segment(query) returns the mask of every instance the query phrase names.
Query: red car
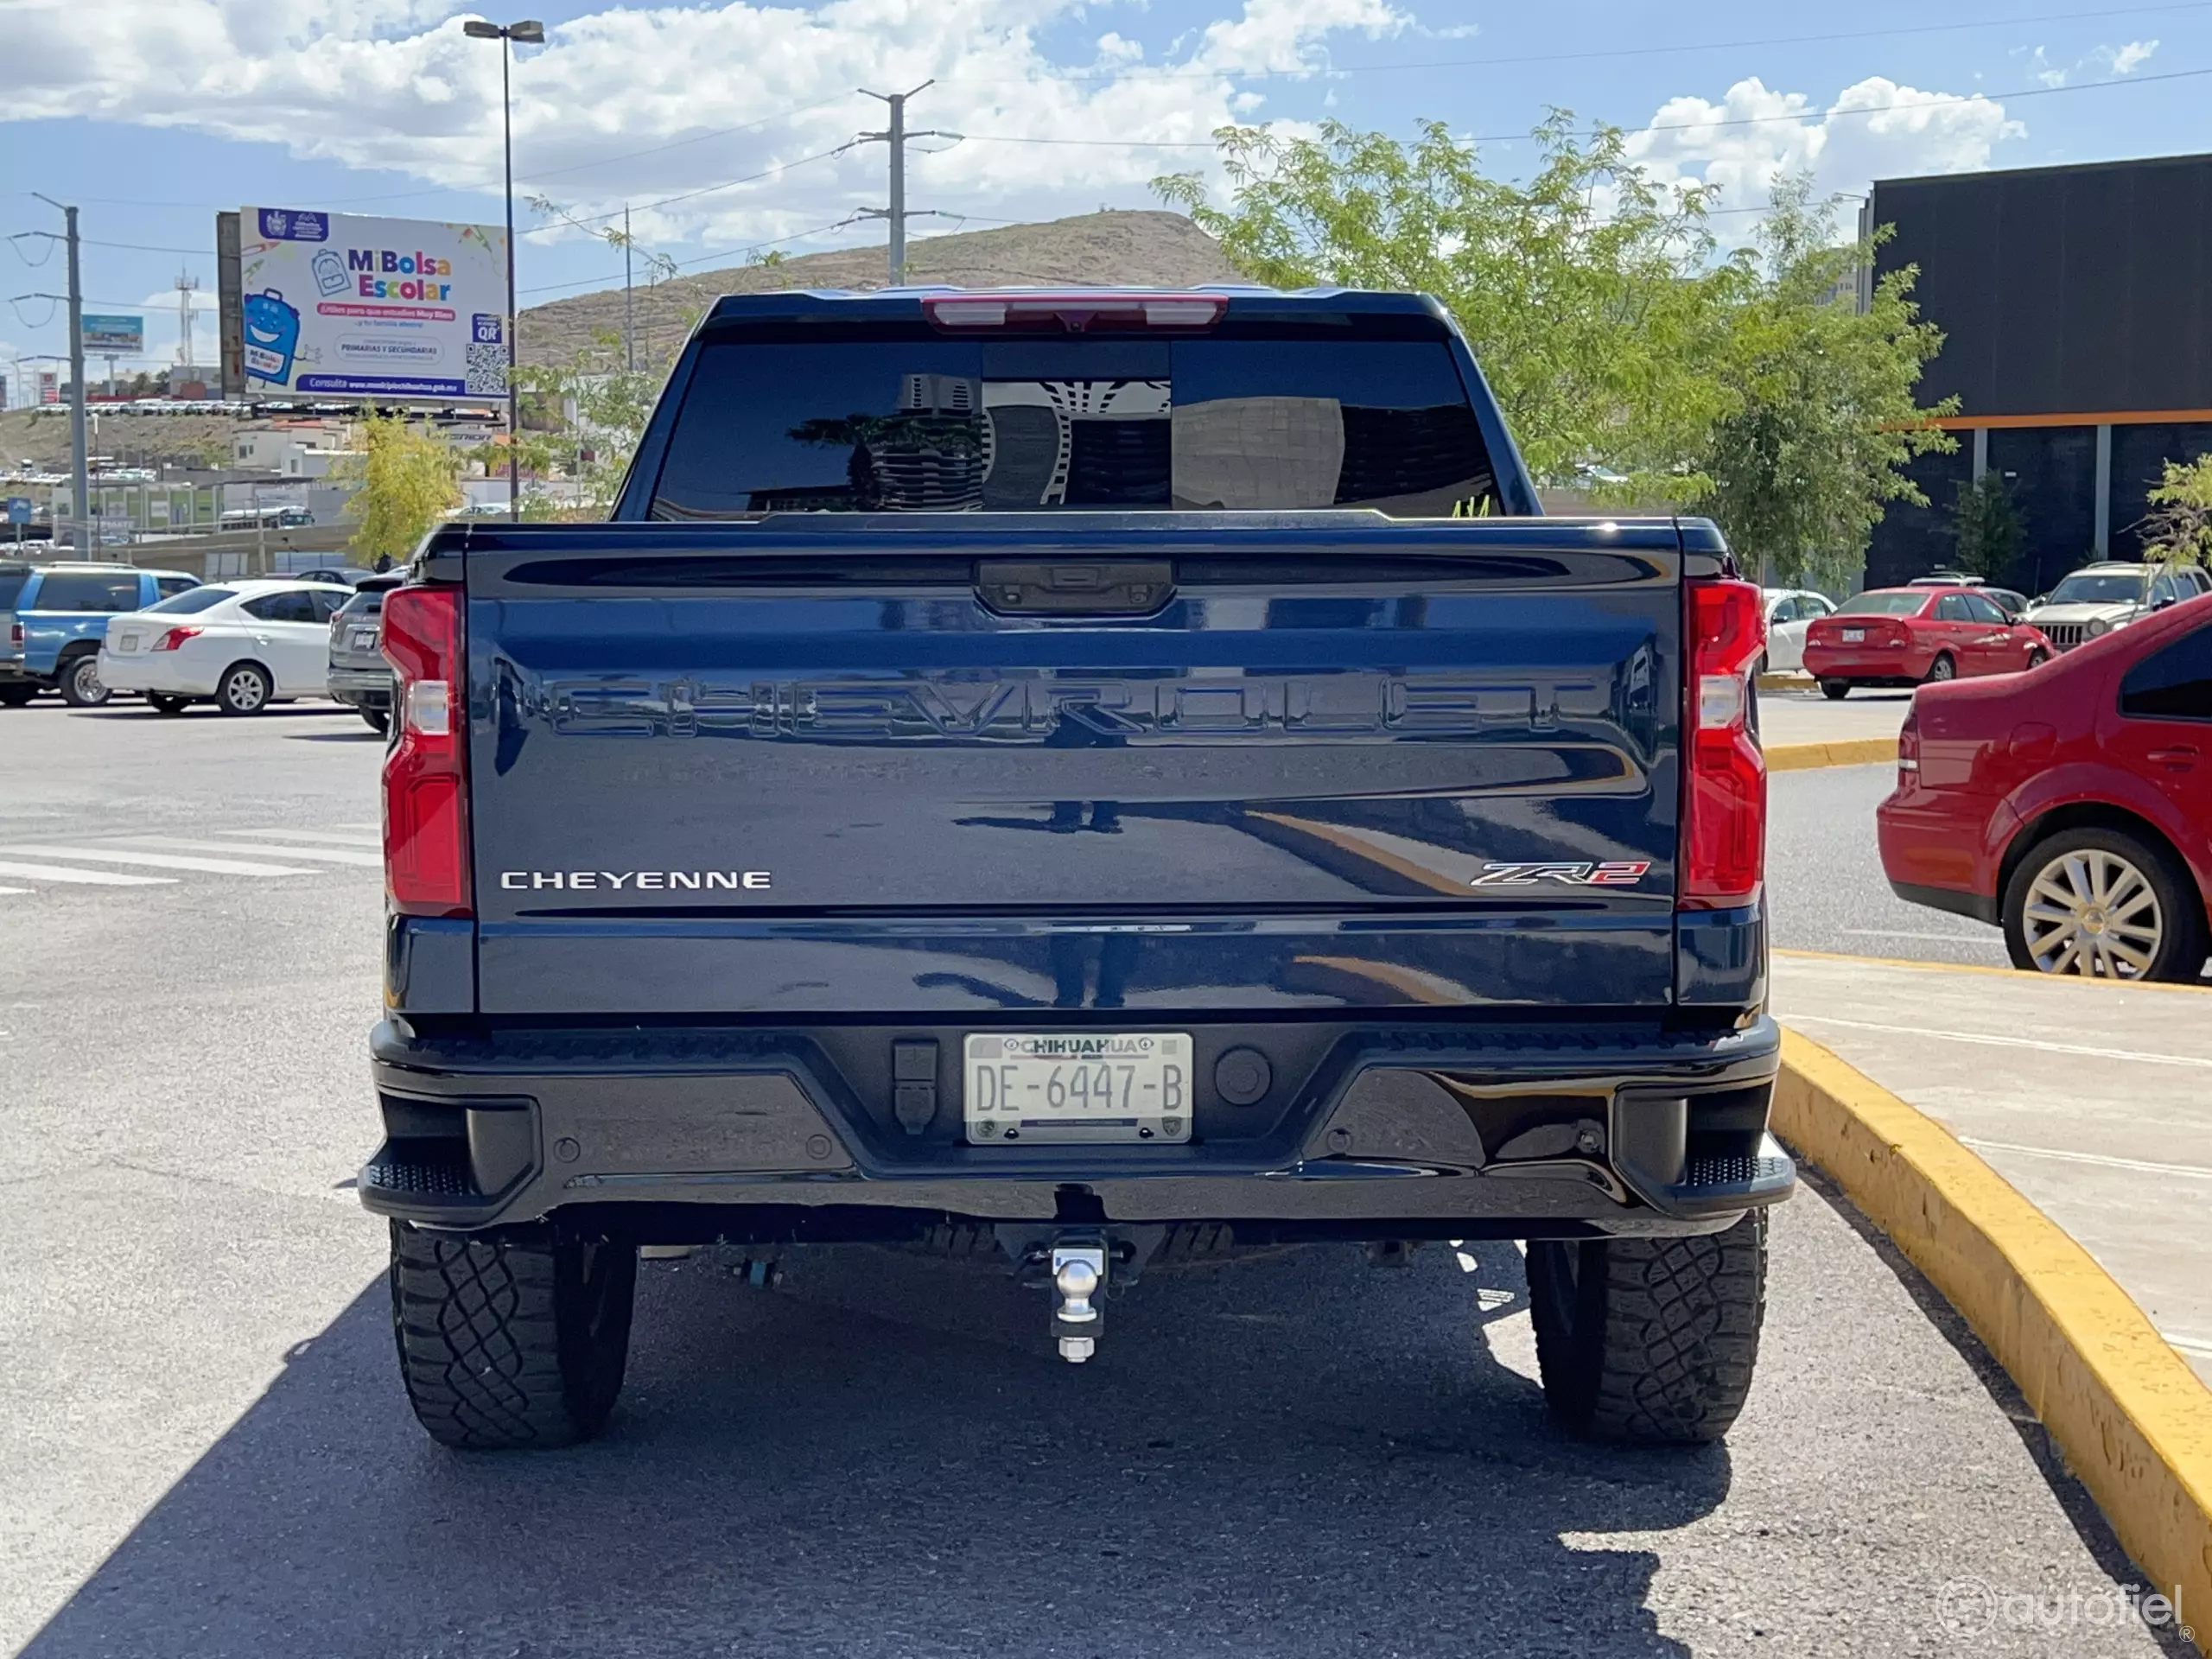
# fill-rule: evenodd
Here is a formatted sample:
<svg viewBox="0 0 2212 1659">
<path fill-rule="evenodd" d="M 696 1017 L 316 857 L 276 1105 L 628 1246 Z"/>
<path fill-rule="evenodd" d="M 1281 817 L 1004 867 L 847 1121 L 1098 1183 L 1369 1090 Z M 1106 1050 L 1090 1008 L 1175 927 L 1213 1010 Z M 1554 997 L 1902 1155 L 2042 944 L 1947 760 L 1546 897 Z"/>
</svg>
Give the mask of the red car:
<svg viewBox="0 0 2212 1659">
<path fill-rule="evenodd" d="M 2024 677 L 1923 687 L 1900 733 L 1897 787 L 1877 810 L 1881 858 L 1892 887 L 1903 899 L 2001 925 L 2012 961 L 2019 969 L 2130 980 L 2196 979 L 2211 947 L 2206 900 L 2212 889 L 2212 594 L 2172 607 L 2090 641 Z"/>
<path fill-rule="evenodd" d="M 1918 587 L 1871 590 L 1853 597 L 1808 627 L 1802 664 L 1830 699 L 1842 699 L 1855 686 L 1905 686 L 2017 671 L 2034 666 L 2056 654 L 2047 639 L 2034 626 L 2012 620 L 1993 601 L 1971 588 Z"/>
</svg>

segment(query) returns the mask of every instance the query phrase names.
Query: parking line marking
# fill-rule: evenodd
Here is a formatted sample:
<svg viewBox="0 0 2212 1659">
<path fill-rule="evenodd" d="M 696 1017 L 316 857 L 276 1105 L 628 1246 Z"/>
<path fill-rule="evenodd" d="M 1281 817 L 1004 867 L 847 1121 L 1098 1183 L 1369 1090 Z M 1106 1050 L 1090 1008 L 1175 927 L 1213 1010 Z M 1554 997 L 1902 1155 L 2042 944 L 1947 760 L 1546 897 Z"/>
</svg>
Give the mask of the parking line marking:
<svg viewBox="0 0 2212 1659">
<path fill-rule="evenodd" d="M 18 895 L 31 893 L 33 889 L 3 886 L 0 886 L 0 895 Z"/>
<path fill-rule="evenodd" d="M 234 855 L 253 855 L 354 865 L 367 868 L 382 868 L 381 854 L 346 849 L 212 842 L 168 836 L 142 836 L 134 839 L 162 847 L 170 847 L 194 851 Z"/>
<path fill-rule="evenodd" d="M 89 885 L 118 886 L 175 885 L 175 878 L 143 876 L 105 871 L 88 870 L 10 860 L 0 860 L 0 874 Z"/>
<path fill-rule="evenodd" d="M 2206 1357 L 2212 1357 L 2212 1340 L 2182 1337 L 2172 1333 L 2161 1332 L 2161 1335 L 2169 1345 L 2183 1352 Z"/>
<path fill-rule="evenodd" d="M 34 845 L 6 847 L 0 851 L 25 855 L 131 864 L 204 873 L 263 877 L 305 875 L 317 873 L 310 868 L 175 854 L 82 847 Z"/>
<path fill-rule="evenodd" d="M 2156 1162 L 2110 1155 L 1996 1141 L 1960 1135 L 1961 1143 L 1978 1151 L 1986 1151 L 2034 1156 L 2126 1170 L 2212 1180 L 2212 1167 Z"/>
<path fill-rule="evenodd" d="M 244 831 L 219 830 L 213 832 L 225 837 L 279 842 L 300 841 L 312 844 L 330 844 L 346 848 L 381 849 L 381 831 L 372 829 L 344 833 L 302 831 L 270 829 L 250 832 Z"/>
<path fill-rule="evenodd" d="M 1862 1021 L 1793 1011 L 1782 1016 L 1783 1024 L 1813 1023 L 1886 1033 L 1948 1039 L 1966 1043 L 2190 1068 L 2212 1069 L 2212 1058 L 2160 1054 L 1990 1034 Z"/>
</svg>

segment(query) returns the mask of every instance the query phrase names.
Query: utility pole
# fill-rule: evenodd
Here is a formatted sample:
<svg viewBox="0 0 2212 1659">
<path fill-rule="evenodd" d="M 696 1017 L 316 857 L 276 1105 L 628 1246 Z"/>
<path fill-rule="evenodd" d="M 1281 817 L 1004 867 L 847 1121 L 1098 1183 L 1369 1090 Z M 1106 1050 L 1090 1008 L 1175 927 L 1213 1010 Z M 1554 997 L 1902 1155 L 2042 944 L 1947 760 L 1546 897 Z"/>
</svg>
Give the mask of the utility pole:
<svg viewBox="0 0 2212 1659">
<path fill-rule="evenodd" d="M 85 372 L 82 333 L 82 302 L 77 208 L 33 191 L 33 196 L 63 212 L 66 229 L 69 359 L 72 384 L 71 418 L 73 452 L 72 550 L 82 557 L 88 531 L 89 477 Z"/>
<path fill-rule="evenodd" d="M 932 130 L 909 132 L 906 126 L 906 102 L 935 83 L 931 79 L 904 93 L 887 94 L 860 88 L 863 94 L 886 102 L 889 109 L 889 126 L 885 131 L 861 133 L 857 142 L 886 142 L 889 149 L 888 207 L 884 210 L 863 209 L 856 217 L 886 219 L 888 223 L 888 278 L 890 286 L 902 286 L 906 275 L 906 222 L 910 217 L 938 216 L 934 210 L 908 210 L 906 206 L 906 144 L 910 139 L 935 137 L 960 141 L 963 134 Z"/>
<path fill-rule="evenodd" d="M 633 315 L 632 290 L 633 241 L 632 238 L 629 205 L 626 203 L 624 210 L 623 246 L 625 257 L 625 323 L 624 334 L 626 371 L 635 372 Z"/>
</svg>

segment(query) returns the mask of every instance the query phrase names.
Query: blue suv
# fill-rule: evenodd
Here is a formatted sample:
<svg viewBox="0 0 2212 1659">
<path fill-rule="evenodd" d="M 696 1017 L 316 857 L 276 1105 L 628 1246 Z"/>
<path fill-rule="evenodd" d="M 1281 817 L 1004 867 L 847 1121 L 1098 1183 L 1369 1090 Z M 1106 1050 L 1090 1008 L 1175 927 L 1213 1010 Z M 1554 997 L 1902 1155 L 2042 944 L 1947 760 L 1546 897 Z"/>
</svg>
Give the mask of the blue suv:
<svg viewBox="0 0 2212 1659">
<path fill-rule="evenodd" d="M 0 563 L 0 612 L 10 613 L 4 640 L 0 640 L 0 706 L 22 707 L 43 690 L 58 690 L 67 702 L 80 707 L 98 706 L 111 695 L 98 676 L 98 655 L 109 617 L 144 608 L 161 599 L 200 585 L 200 578 L 181 571 L 137 569 L 109 563 L 79 562 L 31 564 Z"/>
</svg>

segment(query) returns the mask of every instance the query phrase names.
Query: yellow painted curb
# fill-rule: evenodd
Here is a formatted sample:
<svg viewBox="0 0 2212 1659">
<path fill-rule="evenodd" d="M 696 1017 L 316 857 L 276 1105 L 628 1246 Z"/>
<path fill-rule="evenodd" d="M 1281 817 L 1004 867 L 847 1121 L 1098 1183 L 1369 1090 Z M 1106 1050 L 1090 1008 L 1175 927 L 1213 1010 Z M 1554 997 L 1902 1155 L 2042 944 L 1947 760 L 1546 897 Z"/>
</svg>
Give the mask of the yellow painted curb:
<svg viewBox="0 0 2212 1659">
<path fill-rule="evenodd" d="M 1768 771 L 1774 772 L 1890 762 L 1896 760 L 1898 742 L 1895 736 L 1886 736 L 1769 746 L 1764 751 Z"/>
<path fill-rule="evenodd" d="M 2212 1392 L 2158 1333 L 2141 1310 L 2085 1249 L 1940 1126 L 1811 1040 L 1786 1029 L 1772 1117 L 1775 1132 L 1827 1173 L 1959 1311 L 2013 1379 L 2149 1581 L 2148 1592 L 2178 1596 L 2181 1623 L 2193 1627 L 2200 1650 L 2212 1655 Z"/>
<path fill-rule="evenodd" d="M 2068 976 L 2050 976 L 2006 967 L 1770 946 L 1770 954 L 1776 957 L 1846 962 L 1943 974 L 1980 975 L 2051 982 L 2070 988 L 2086 986 L 2117 990 L 2203 995 L 2212 991 L 2212 983 L 2154 982 Z"/>
</svg>

